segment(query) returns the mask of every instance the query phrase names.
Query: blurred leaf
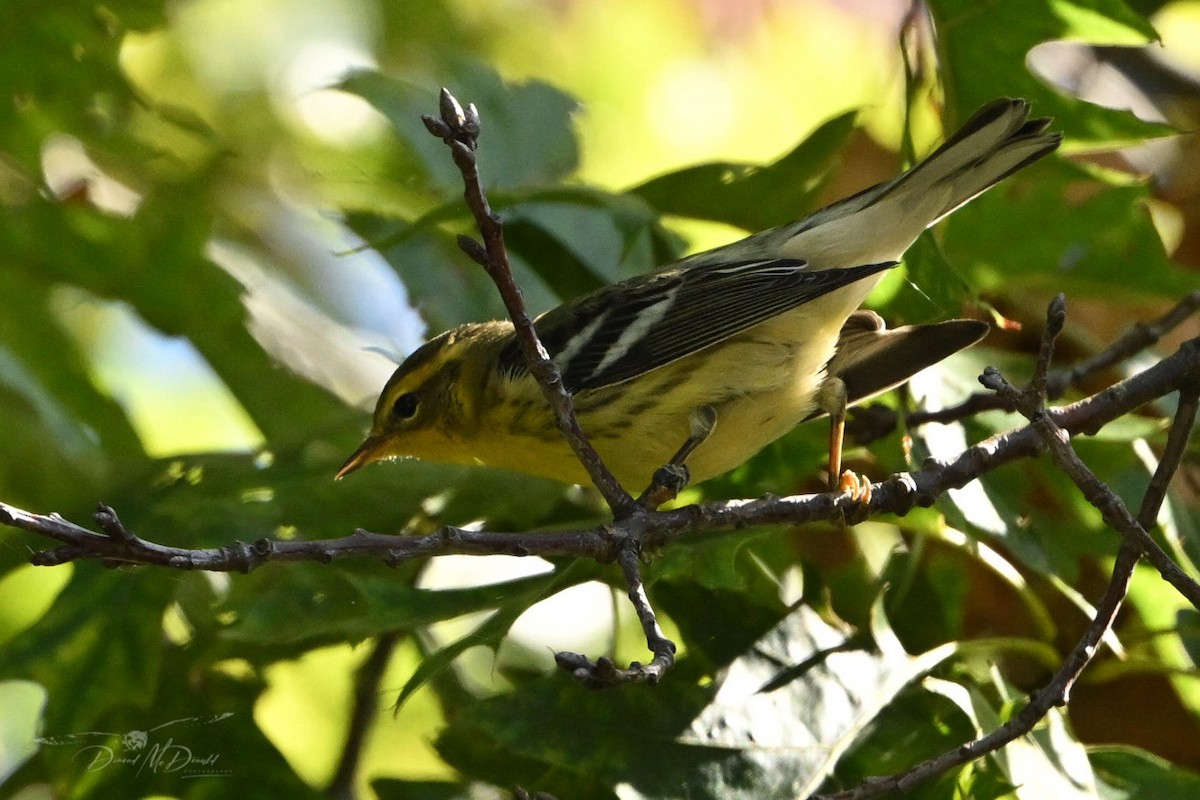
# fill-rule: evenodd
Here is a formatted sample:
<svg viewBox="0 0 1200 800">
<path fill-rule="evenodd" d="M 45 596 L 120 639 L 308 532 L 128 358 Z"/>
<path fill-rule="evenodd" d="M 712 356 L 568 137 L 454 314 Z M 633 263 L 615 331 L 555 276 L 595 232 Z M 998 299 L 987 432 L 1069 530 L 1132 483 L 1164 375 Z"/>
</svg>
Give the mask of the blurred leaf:
<svg viewBox="0 0 1200 800">
<path fill-rule="evenodd" d="M 945 253 L 967 276 L 970 283 L 981 292 L 996 291 L 1019 280 L 1023 288 L 1051 292 L 1065 291 L 1069 297 L 1110 297 L 1116 288 L 1135 296 L 1176 298 L 1195 289 L 1197 279 L 1170 263 L 1144 204 L 1145 188 L 1129 186 L 1107 186 L 1096 183 L 1077 167 L 1055 159 L 1037 164 L 1026 173 L 1026 180 L 1007 183 L 956 213 L 945 226 Z"/>
<path fill-rule="evenodd" d="M 545 266 L 539 273 L 558 297 L 569 298 L 600 288 L 608 282 L 591 271 L 589 264 L 571 251 L 565 243 L 550 234 L 536 223 L 519 220 L 514 220 L 505 224 L 505 240 L 512 253 L 520 256 L 530 263 Z"/>
<path fill-rule="evenodd" d="M 32 280 L 74 284 L 100 297 L 128 302 L 146 322 L 167 335 L 184 335 L 197 347 L 272 443 L 293 441 L 343 410 L 340 404 L 321 390 L 278 369 L 246 329 L 246 312 L 241 302 L 242 288 L 234 279 L 210 263 L 202 254 L 210 230 L 211 216 L 203 211 L 211 202 L 203 175 L 192 183 L 166 186 L 146 199 L 132 220 L 114 216 L 92 208 L 78 209 L 64 204 L 35 201 L 10 214 L 0 215 L 0 238 L 13 243 L 8 255 L 13 265 Z"/>
<path fill-rule="evenodd" d="M 53 743 L 45 744 L 25 772 L 57 787 L 66 796 L 80 800 L 166 795 L 191 800 L 233 796 L 255 800 L 282 797 L 306 799 L 319 797 L 296 773 L 256 724 L 252 710 L 262 685 L 255 681 L 241 681 L 212 670 L 198 670 L 183 648 L 162 647 L 162 680 L 152 687 L 145 684 L 138 704 L 87 708 L 84 728 L 48 721 L 42 736 Z"/>
<path fill-rule="evenodd" d="M 0 462 L 0 485 L 11 487 L 7 502 L 34 507 L 88 507 L 115 476 L 116 465 L 133 469 L 144 458 L 142 447 L 119 407 L 95 389 L 77 350 L 52 315 L 46 285 L 12 270 L 0 271 L 0 296 L 23 298 L 21 303 L 8 303 L 0 319 L 0 417 L 5 419 L 5 449 L 10 457 Z M 54 358 L 45 358 L 47 347 L 57 354 Z"/>
<path fill-rule="evenodd" d="M 531 187 L 488 193 L 491 206 L 506 222 L 506 240 L 518 283 L 522 286 L 528 308 L 535 313 L 629 275 L 642 274 L 676 257 L 682 244 L 662 227 L 655 212 L 638 198 L 585 187 Z M 483 270 L 460 251 L 451 233 L 477 236 L 464 203 L 456 200 L 435 207 L 413 222 L 399 221 L 363 214 L 350 216 L 349 224 L 387 259 L 400 275 L 435 331 L 472 321 L 507 317 L 494 285 Z"/>
<path fill-rule="evenodd" d="M 1031 800 L 1052 796 L 1056 798 L 1083 800 L 1100 797 L 1092 769 L 1082 746 L 1068 729 L 1063 713 L 1052 708 L 1039 726 L 1028 735 L 1016 739 L 990 756 L 999 766 L 1016 797 Z M 1005 722 L 1001 715 L 977 689 L 945 681 L 931 679 L 926 681 L 926 688 L 939 693 L 951 700 L 972 720 L 979 736 L 995 730 Z"/>
<path fill-rule="evenodd" d="M 230 642 L 315 646 L 336 642 L 355 643 L 384 632 L 406 630 L 478 611 L 509 605 L 520 606 L 519 598 L 541 597 L 551 586 L 558 590 L 553 574 L 463 589 L 428 590 L 416 588 L 394 574 L 390 582 L 381 577 L 345 575 L 314 564 L 289 572 L 287 582 L 281 584 L 274 575 L 255 581 L 242 580 L 217 613 L 236 615 L 236 622 L 222 631 L 222 638 Z"/>
<path fill-rule="evenodd" d="M 446 80 L 448 88 L 463 104 L 474 103 L 483 119 L 479 165 L 483 183 L 489 190 L 550 182 L 563 178 L 576 168 L 580 157 L 569 117 L 578 109 L 575 99 L 546 83 L 535 81 L 506 85 L 494 70 L 475 61 L 461 60 L 453 79 Z M 421 154 L 430 181 L 447 191 L 461 188 L 461 176 L 452 163 L 445 145 L 428 132 L 421 120 L 423 115 L 437 115 L 438 93 L 435 87 L 421 87 L 372 71 L 357 71 L 342 81 L 341 88 L 365 98 L 391 121 L 397 133 L 412 150 Z"/>
<path fill-rule="evenodd" d="M 416 307 L 434 333 L 468 322 L 504 318 L 505 310 L 494 285 L 481 267 L 473 262 L 458 248 L 453 235 L 439 230 L 416 236 L 411 226 L 378 217 L 358 214 L 350 217 L 347 222 L 361 236 L 374 245 L 402 279 Z"/>
<path fill-rule="evenodd" d="M 751 581 L 756 594 L 764 588 L 761 580 L 762 570 L 752 562 L 754 550 L 768 537 L 778 537 L 779 532 L 774 530 L 752 530 L 738 536 L 723 534 L 693 537 L 686 548 L 673 547 L 665 550 L 653 565 L 652 580 L 656 583 L 694 583 L 708 590 L 749 590 Z M 778 598 L 777 586 L 769 586 L 763 596 L 767 604 L 774 605 Z"/>
<path fill-rule="evenodd" d="M 382 779 L 371 782 L 371 786 L 381 800 L 474 800 L 478 795 L 469 783 L 454 783 L 423 781 L 404 781 L 392 779 Z"/>
<path fill-rule="evenodd" d="M 590 191 L 535 191 L 500 199 L 502 203 L 511 202 L 505 210 L 506 240 L 512 248 L 553 291 L 557 301 L 567 300 L 628 276 L 646 273 L 663 263 L 659 257 L 678 246 L 663 229 L 655 212 L 634 197 Z"/>
<path fill-rule="evenodd" d="M 1002 532 L 990 526 L 981 528 L 967 519 L 961 520 L 967 529 L 979 530 L 998 537 L 1025 567 L 1044 575 L 1057 575 L 1070 582 L 1077 578 L 1081 556 L 1097 556 L 1115 553 L 1120 535 L 1104 526 L 1097 511 L 1085 502 L 1069 479 L 1051 463 L 1042 460 L 992 472 L 981 480 L 982 489 L 994 505 L 998 519 L 1009 521 Z M 1071 536 L 1062 536 L 1064 528 L 1073 531 Z M 970 504 L 969 495 L 963 499 Z"/>
<path fill-rule="evenodd" d="M 335 484 L 330 474 L 357 443 L 368 419 L 270 358 L 248 327 L 247 286 L 208 259 L 213 240 L 263 251 L 274 213 L 243 198 L 257 194 L 335 214 L 353 206 L 352 228 L 388 258 L 433 329 L 504 315 L 493 285 L 455 245 L 456 234 L 474 234 L 449 151 L 422 126 L 443 82 L 483 115 L 480 162 L 492 207 L 504 216 L 518 280 L 536 310 L 673 259 L 683 246 L 660 222 L 671 214 L 758 229 L 793 220 L 815 202 L 855 124 L 850 114 L 831 120 L 770 166 L 718 162 L 675 171 L 618 194 L 575 181 L 581 158 L 571 118 L 585 105 L 546 82 L 499 77 L 539 73 L 526 45 L 530 31 L 580 24 L 579 8 L 531 7 L 518 15 L 432 0 L 320 10 L 322 24 L 346 13 L 359 53 L 387 67 L 351 75 L 342 86 L 385 114 L 395 135 L 332 142 L 291 93 L 297 65 L 316 59 L 286 23 L 269 32 L 242 84 L 204 73 L 204 18 L 157 0 L 42 6 L 16 0 L 0 25 L 11 41 L 0 62 L 10 102 L 0 109 L 0 418 L 3 498 L 84 521 L 97 498 L 114 504 L 132 531 L 173 546 L 210 547 L 265 537 L 314 539 L 345 535 L 358 527 L 399 535 L 455 524 L 516 531 L 596 524 L 602 513 L 595 495 L 504 472 L 408 461 L 377 467 Z M 1000 723 L 996 684 L 984 661 L 1025 690 L 1102 580 L 1119 540 L 1046 459 L 1010 466 L 901 521 L 694 536 L 664 549 L 645 570 L 648 593 L 681 646 L 680 662 L 660 685 L 593 694 L 568 679 L 497 667 L 513 690 L 480 700 L 466 649 L 501 645 L 515 619 L 539 599 L 588 580 L 615 581 L 615 569 L 587 561 L 554 563 L 555 572 L 486 587 L 419 591 L 420 562 L 389 568 L 374 559 L 265 566 L 249 575 L 216 576 L 81 564 L 59 572 L 67 586 L 38 621 L 22 619 L 0 654 L 0 678 L 33 681 L 46 689 L 45 735 L 160 730 L 233 774 L 196 779 L 111 769 L 88 775 L 71 748 L 47 745 L 3 784 L 6 797 L 43 782 L 61 797 L 311 797 L 314 793 L 255 724 L 268 664 L 387 631 L 411 632 L 400 671 L 378 687 L 387 698 L 425 686 L 446 717 L 438 748 L 462 782 L 374 781 L 383 797 L 458 797 L 522 786 L 574 798 L 795 796 L 906 767 Z M 1057 290 L 1096 298 L 1119 317 L 1126 297 L 1173 298 L 1195 288 L 1195 277 L 1170 263 L 1142 205 L 1146 191 L 1056 157 L 1023 172 L 921 239 L 877 295 L 897 320 L 921 321 L 954 313 L 978 292 L 1002 309 Z M 961 0 L 933 0 L 940 72 L 949 125 L 1000 93 L 1024 96 L 1078 142 L 1127 140 L 1159 129 L 1053 93 L 1027 71 L 1029 47 L 1056 36 L 1104 42 L 1144 42 L 1154 31 L 1118 0 L 1017 0 L 985 9 Z M 84 326 L 72 326 L 63 293 L 93 297 L 198 350 L 269 440 L 263 453 L 148 459 L 118 401 L 95 388 Z M 1195 749 L 1194 622 L 1181 598 L 1149 571 L 1139 570 L 1120 635 L 1130 657 L 1098 663 L 1072 697 L 1073 719 L 1103 718 L 1102 733 L 1171 747 L 1183 763 Z M 1043 796 L 1080 771 L 1080 746 L 1054 716 L 1048 729 L 916 790 L 916 798 Z M 730 474 L 688 491 L 695 498 L 822 490 L 827 428 L 803 425 Z M 614 36 L 602 24 L 598 62 L 548 79 L 581 90 L 598 116 L 633 79 L 667 87 L 693 27 L 690 19 L 641 49 L 655 58 L 613 70 Z M 1142 490 L 1162 425 L 1142 417 L 1077 443 L 1082 457 L 1132 506 Z M 1192 796 L 1194 777 L 1136 750 L 1095 750 L 1103 797 Z M 967 424 L 961 441 L 899 431 L 847 458 L 872 476 L 950 454 L 1014 421 L 988 414 Z M 77 189 L 54 187 L 48 142 L 66 146 L 138 194 L 132 217 L 101 210 L 90 164 Z M 1200 555 L 1194 501 L 1181 490 L 1161 534 L 1187 569 Z M 429 623 L 494 608 L 482 626 L 431 653 L 417 654 Z M 959 391 L 986 359 L 1029 372 L 1026 356 L 991 349 L 968 355 L 945 381 Z M 24 533 L 3 533 L 0 574 L 50 543 Z M 331 265 L 311 281 L 351 318 L 355 295 Z M 1136 705 L 1149 685 L 1161 699 L 1145 727 L 1111 715 Z M 912 685 L 912 678 L 935 666 L 961 704 Z M 621 14 L 658 14 L 657 6 L 606 7 L 597 19 L 623 34 Z M 336 725 L 306 733 L 325 757 L 338 747 L 344 730 Z M 879 612 L 884 582 L 895 628 Z M 176 730 L 173 722 L 234 715 Z M 293 272 L 263 263 L 267 280 Z"/>
<path fill-rule="evenodd" d="M 688 168 L 653 179 L 629 190 L 663 213 L 727 223 L 755 232 L 799 219 L 813 203 L 855 124 L 855 114 L 849 112 L 826 122 L 790 152 L 771 165 L 760 167 L 743 164 L 714 163 Z"/>
<path fill-rule="evenodd" d="M 1153 798 L 1157 800 L 1189 800 L 1200 795 L 1200 774 L 1167 761 L 1138 748 L 1109 745 L 1089 747 L 1089 756 L 1098 776 L 1102 780 L 1101 795 L 1105 800 L 1136 800 L 1140 798 Z"/>
<path fill-rule="evenodd" d="M 755 544 L 762 545 L 764 536 L 746 538 L 725 536 L 693 542 L 693 547 L 669 549 L 651 574 L 650 594 L 653 600 L 671 619 L 680 630 L 684 647 L 694 656 L 704 653 L 708 669 L 715 670 L 726 666 L 788 615 L 789 610 L 780 599 L 780 588 L 754 556 Z"/>
<path fill-rule="evenodd" d="M 732 768 L 741 763 L 736 753 L 715 747 L 677 745 L 674 740 L 686 727 L 688 719 L 710 693 L 681 681 L 664 682 L 657 687 L 630 686 L 619 692 L 580 692 L 578 684 L 561 674 L 554 679 L 532 683 L 507 696 L 476 702 L 458 714 L 439 738 L 437 747 L 448 761 L 466 774 L 503 786 L 521 785 L 532 791 L 544 791 L 563 798 L 616 798 L 609 787 L 622 783 L 630 785 L 643 796 L 653 797 L 677 792 L 684 775 L 693 797 L 712 797 L 708 776 L 700 777 L 725 763 Z"/>
<path fill-rule="evenodd" d="M 874 718 L 861 737 L 839 761 L 835 773 L 821 789 L 828 792 L 855 787 L 869 777 L 898 773 L 921 761 L 941 754 L 974 738 L 974 729 L 966 717 L 953 703 L 941 696 L 910 684 Z M 905 796 L 914 800 L 955 800 L 962 797 L 964 778 L 962 771 L 952 770 L 914 787 Z M 986 796 L 972 785 L 971 800 Z M 985 763 L 966 768 L 987 768 Z"/>
<path fill-rule="evenodd" d="M 114 707 L 128 705 L 144 708 L 156 689 L 161 666 L 162 613 L 175 588 L 169 573 L 141 570 L 107 570 L 97 564 L 78 564 L 70 580 L 40 623 L 10 639 L 0 651 L 0 677 L 32 679 L 45 687 L 50 697 L 45 716 L 47 730 L 78 732 L 91 730 L 98 718 Z M 72 664 L 71 670 L 63 670 L 62 664 Z"/>
<path fill-rule="evenodd" d="M 964 278 L 954 262 L 948 258 L 930 231 L 921 235 L 905 254 L 903 261 L 905 266 L 904 281 L 897 297 L 891 299 L 884 310 L 891 319 L 899 319 L 912 324 L 944 319 L 959 314 L 964 304 L 977 296 L 979 288 Z"/>
<path fill-rule="evenodd" d="M 1057 93 L 1033 76 L 1026 65 L 1026 56 L 1033 46 L 1052 39 L 1079 39 L 1095 44 L 1145 44 L 1158 38 L 1149 22 L 1132 11 L 1122 0 L 1012 0 L 983 10 L 972 0 L 932 0 L 927 4 L 936 24 L 940 66 L 939 75 L 945 89 L 951 128 L 965 121 L 973 112 L 995 97 L 1010 96 L 1030 99 L 1035 115 L 1056 117 L 1056 122 L 1072 139 L 1098 141 L 1127 141 L 1154 135 L 1158 128 L 1139 121 L 1130 114 L 1103 108 Z"/>
<path fill-rule="evenodd" d="M 11 0 L 0 24 L 0 38 L 7 43 L 0 56 L 0 83 L 14 101 L 0 106 L 0 151 L 12 153 L 29 168 L 37 166 L 44 136 L 55 131 L 71 131 L 107 148 L 131 154 L 135 149 L 125 124 L 137 105 L 137 97 L 117 64 L 124 35 L 128 30 L 144 30 L 160 25 L 165 20 L 162 0 L 126 0 L 115 7 L 101 7 L 86 0 L 66 0 L 51 7 L 29 0 Z"/>
<path fill-rule="evenodd" d="M 523 590 L 519 596 L 512 597 L 484 622 L 472 631 L 424 658 L 413 674 L 401 689 L 393 707 L 396 711 L 420 688 L 450 666 L 454 659 L 472 647 L 482 645 L 495 649 L 522 613 L 535 603 L 550 597 L 566 588 L 577 585 L 593 578 L 598 568 L 595 564 L 575 560 L 566 566 L 559 568 L 549 575 L 536 577 L 519 583 Z"/>
</svg>

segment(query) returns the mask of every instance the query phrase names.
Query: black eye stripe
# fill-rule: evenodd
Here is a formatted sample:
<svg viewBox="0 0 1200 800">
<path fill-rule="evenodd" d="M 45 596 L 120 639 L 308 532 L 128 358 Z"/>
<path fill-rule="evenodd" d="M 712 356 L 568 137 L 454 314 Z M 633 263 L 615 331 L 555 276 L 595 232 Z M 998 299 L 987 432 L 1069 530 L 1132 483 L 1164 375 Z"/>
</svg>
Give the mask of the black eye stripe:
<svg viewBox="0 0 1200 800">
<path fill-rule="evenodd" d="M 406 419 L 411 417 L 416 413 L 419 403 L 419 396 L 414 392 L 408 392 L 397 398 L 393 404 L 391 411 L 391 415 L 397 419 Z"/>
</svg>

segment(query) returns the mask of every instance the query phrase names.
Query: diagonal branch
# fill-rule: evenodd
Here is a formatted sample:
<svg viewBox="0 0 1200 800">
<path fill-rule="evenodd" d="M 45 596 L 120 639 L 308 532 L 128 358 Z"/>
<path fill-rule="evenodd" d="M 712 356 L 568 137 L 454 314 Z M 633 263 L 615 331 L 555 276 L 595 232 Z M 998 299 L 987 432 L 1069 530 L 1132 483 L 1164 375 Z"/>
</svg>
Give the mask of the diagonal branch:
<svg viewBox="0 0 1200 800">
<path fill-rule="evenodd" d="M 377 638 L 367 658 L 356 671 L 354 679 L 354 700 L 345 740 L 337 767 L 326 791 L 329 800 L 358 800 L 357 786 L 361 765 L 370 733 L 379 709 L 380 684 L 400 639 L 400 634 L 388 631 Z"/>
<path fill-rule="evenodd" d="M 459 237 L 460 248 L 485 269 L 496 285 L 514 326 L 521 349 L 530 370 L 552 409 L 556 425 L 617 518 L 626 516 L 638 510 L 633 499 L 605 466 L 578 422 L 570 394 L 564 388 L 560 371 L 540 341 L 526 309 L 522 292 L 514 280 L 504 241 L 503 226 L 499 216 L 491 209 L 481 182 L 476 155 L 477 143 L 481 128 L 479 115 L 472 103 L 465 111 L 449 91 L 443 87 L 440 96 L 440 120 L 427 115 L 421 118 L 430 133 L 440 138 L 450 149 L 455 163 L 463 177 L 465 199 L 483 239 L 483 245 L 468 237 Z"/>
<path fill-rule="evenodd" d="M 981 383 L 993 390 L 1029 419 L 1032 427 L 1049 449 L 1056 463 L 1072 480 L 1087 500 L 1100 511 L 1105 522 L 1124 536 L 1159 572 L 1174 588 L 1200 610 L 1200 584 L 1191 578 L 1151 537 L 1118 496 L 1101 481 L 1082 461 L 1071 445 L 1069 433 L 1057 424 L 1045 410 L 1046 377 L 1055 339 L 1061 331 L 1065 315 L 1065 300 L 1060 293 L 1051 304 L 1046 331 L 1031 388 L 1025 392 L 1019 392 L 991 366 L 980 379 Z M 1193 375 L 1185 385 L 1191 387 L 1196 382 Z"/>
<path fill-rule="evenodd" d="M 1051 709 L 1066 704 L 1072 688 L 1097 651 L 1102 640 L 1113 627 L 1140 556 L 1137 546 L 1132 539 L 1126 539 L 1118 552 L 1108 586 L 1096 607 L 1095 615 L 1088 628 L 1048 683 L 1030 697 L 1030 701 L 1005 724 L 986 735 L 894 775 L 868 779 L 854 789 L 813 798 L 817 800 L 862 800 L 905 792 L 929 779 L 995 751 L 1031 731 Z M 1200 386 L 1194 371 L 1193 377 L 1184 387 L 1163 455 L 1143 497 L 1136 523 L 1147 529 L 1156 519 L 1171 478 L 1179 468 L 1196 420 Z M 1033 384 L 1044 391 L 1054 340 L 1060 330 L 1065 309 L 1061 294 L 1052 303 Z M 1036 399 L 1039 406 L 1046 399 L 1043 394 Z M 1014 402 L 1028 399 L 1008 397 Z"/>
</svg>

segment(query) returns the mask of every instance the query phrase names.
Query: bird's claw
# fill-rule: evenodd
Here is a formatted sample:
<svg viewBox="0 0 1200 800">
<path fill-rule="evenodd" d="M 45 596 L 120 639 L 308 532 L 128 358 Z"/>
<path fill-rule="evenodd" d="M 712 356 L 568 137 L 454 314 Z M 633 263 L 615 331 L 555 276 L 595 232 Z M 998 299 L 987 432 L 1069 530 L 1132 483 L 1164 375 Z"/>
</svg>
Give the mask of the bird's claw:
<svg viewBox="0 0 1200 800">
<path fill-rule="evenodd" d="M 849 524 L 855 524 L 866 518 L 872 496 L 872 485 L 869 479 L 864 478 L 849 470 L 845 470 L 841 475 L 836 488 L 837 492 L 848 494 L 856 505 L 844 512 L 845 521 Z"/>
</svg>

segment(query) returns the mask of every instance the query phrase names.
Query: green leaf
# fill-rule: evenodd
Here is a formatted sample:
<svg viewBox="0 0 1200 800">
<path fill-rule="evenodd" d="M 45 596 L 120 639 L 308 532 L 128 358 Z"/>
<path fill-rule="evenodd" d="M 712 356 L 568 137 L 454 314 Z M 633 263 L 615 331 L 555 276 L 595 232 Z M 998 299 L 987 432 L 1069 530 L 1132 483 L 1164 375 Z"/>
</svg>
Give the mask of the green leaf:
<svg viewBox="0 0 1200 800">
<path fill-rule="evenodd" d="M 186 336 L 202 354 L 273 444 L 294 441 L 342 411 L 342 406 L 323 391 L 277 367 L 247 330 L 242 286 L 202 255 L 212 223 L 209 175 L 201 174 L 186 182 L 163 186 L 146 198 L 133 219 L 117 217 L 92 208 L 78 209 L 68 205 L 37 200 L 24 205 L 16 213 L 0 215 L 0 239 L 10 244 L 7 255 L 13 266 L 35 282 L 73 284 L 101 298 L 126 301 L 149 324 L 166 335 Z"/>
<path fill-rule="evenodd" d="M 490 205 L 505 221 L 506 242 L 514 267 L 514 274 L 526 297 L 527 306 L 535 313 L 626 276 L 645 273 L 676 256 L 682 244 L 662 227 L 656 213 L 640 199 L 587 187 L 562 186 L 521 188 L 489 193 Z M 477 237 L 465 204 L 459 198 L 434 207 L 412 222 L 365 214 L 351 215 L 349 225 L 381 252 L 403 280 L 435 331 L 467 322 L 507 317 L 506 311 L 487 273 L 460 251 L 454 240 L 454 233 Z"/>
<path fill-rule="evenodd" d="M 537 191 L 513 196 L 504 213 L 506 240 L 512 251 L 528 264 L 532 271 L 552 289 L 557 302 L 570 299 L 633 274 L 642 274 L 659 265 L 658 251 L 674 244 L 668 243 L 655 213 L 635 197 L 581 191 L 574 192 Z"/>
<path fill-rule="evenodd" d="M 577 560 L 547 576 L 540 576 L 521 583 L 524 590 L 520 596 L 512 597 L 481 625 L 457 640 L 439 649 L 425 658 L 402 688 L 393 708 L 397 711 L 413 693 L 446 669 L 461 654 L 472 647 L 483 645 L 495 649 L 522 613 L 535 603 L 545 599 L 565 589 L 595 577 L 596 565 Z"/>
<path fill-rule="evenodd" d="M 1121 0 L 1014 0 L 983 6 L 973 0 L 932 0 L 928 5 L 936 26 L 940 65 L 939 76 L 944 88 L 953 128 L 989 101 L 1005 95 L 1029 99 L 1037 116 L 1051 115 L 1073 140 L 1127 141 L 1152 135 L 1155 127 L 1141 122 L 1128 113 L 1102 108 L 1052 91 L 1026 68 L 1026 56 L 1033 46 L 1052 39 L 1075 39 L 1097 44 L 1143 45 L 1158 38 L 1147 20 L 1135 13 Z"/>
<path fill-rule="evenodd" d="M 974 738 L 974 728 L 956 706 L 944 697 L 927 691 L 917 685 L 909 685 L 873 719 L 860 740 L 839 760 L 835 773 L 821 789 L 827 792 L 853 788 L 869 778 L 901 772 L 926 759 L 933 758 Z M 914 800 L 951 800 L 961 797 L 962 771 L 952 770 L 912 788 L 904 797 Z M 973 786 L 972 800 L 981 794 Z"/>
<path fill-rule="evenodd" d="M 1065 716 L 1058 709 L 1051 709 L 1037 728 L 1028 735 L 1016 739 L 992 755 L 1010 786 L 1016 787 L 1016 797 L 1030 800 L 1050 796 L 1067 800 L 1086 800 L 1099 797 L 1095 776 L 1082 746 L 1068 728 Z M 938 692 L 956 704 L 974 723 L 978 736 L 999 728 L 1004 722 L 999 711 L 975 688 L 940 680 L 926 680 L 926 688 Z"/>
<path fill-rule="evenodd" d="M 161 683 L 142 686 L 143 694 L 136 704 L 88 708 L 85 722 L 69 725 L 48 718 L 42 732 L 43 746 L 26 771 L 57 787 L 63 795 L 82 800 L 163 795 L 189 800 L 234 796 L 254 800 L 282 797 L 306 799 L 319 797 L 294 771 L 256 724 L 252 708 L 263 687 L 258 680 L 235 679 L 215 669 L 198 669 L 185 649 L 171 646 L 155 650 L 163 662 Z"/>
<path fill-rule="evenodd" d="M 161 667 L 162 613 L 174 590 L 174 582 L 168 573 L 142 570 L 107 570 L 97 564 L 80 564 L 45 616 L 34 626 L 18 634 L 0 650 L 0 677 L 34 680 L 46 688 L 49 696 L 45 719 L 48 729 L 71 732 L 90 730 L 101 715 L 120 705 L 144 707 L 156 689 Z M 71 670 L 62 670 L 64 662 L 74 665 Z"/>
<path fill-rule="evenodd" d="M 945 225 L 945 253 L 978 292 L 1001 291 L 1019 281 L 1023 289 L 1047 293 L 1065 291 L 1069 297 L 1111 297 L 1115 290 L 1126 296 L 1175 298 L 1196 288 L 1196 277 L 1178 268 L 1168 258 L 1144 204 L 1146 189 L 1132 186 L 1106 186 L 1089 177 L 1082 169 L 1054 158 L 1029 168 L 1020 178 L 995 189 L 954 214 Z"/>
<path fill-rule="evenodd" d="M 218 616 L 233 615 L 237 620 L 221 632 L 222 638 L 231 643 L 244 642 L 257 645 L 302 645 L 309 647 L 336 642 L 356 643 L 371 636 L 390 631 L 404 630 L 514 603 L 520 605 L 514 598 L 540 597 L 555 581 L 553 576 L 540 576 L 463 589 L 428 590 L 414 587 L 395 571 L 389 576 L 367 576 L 331 571 L 322 565 L 303 565 L 290 570 L 284 581 L 273 575 L 240 580 L 228 599 L 219 607 Z"/>
<path fill-rule="evenodd" d="M 457 783 L 426 781 L 412 781 L 392 779 L 380 779 L 372 782 L 371 786 L 381 800 L 474 800 L 479 794 L 467 783 Z"/>
<path fill-rule="evenodd" d="M 28 681 L 0 681 L 0 706 L 6 710 L 0 721 L 0 786 L 4 783 L 25 761 L 37 751 L 36 739 L 39 720 L 47 698 L 45 689 L 36 683 Z"/>
<path fill-rule="evenodd" d="M 789 610 L 780 599 L 780 586 L 766 571 L 754 553 L 769 543 L 769 535 L 765 532 L 757 536 L 724 536 L 693 541 L 688 548 L 670 548 L 651 573 L 650 597 L 679 628 L 684 648 L 695 657 L 702 653 L 708 661 L 707 669 L 715 670 L 727 665 L 787 616 Z"/>
<path fill-rule="evenodd" d="M 889 301 L 883 310 L 891 318 L 911 323 L 918 323 L 944 319 L 959 314 L 965 302 L 975 299 L 979 291 L 963 275 L 961 271 L 940 246 L 932 232 L 926 231 L 904 255 L 905 273 L 894 278 L 890 273 L 884 280 L 904 278 L 897 296 Z"/>
<path fill-rule="evenodd" d="M 505 84 L 494 70 L 474 61 L 463 60 L 457 63 L 457 74 L 447 78 L 448 88 L 464 103 L 474 103 L 483 119 L 479 165 L 483 183 L 489 190 L 543 183 L 564 178 L 578 166 L 579 152 L 569 119 L 579 106 L 574 98 L 544 82 L 533 80 L 517 84 Z M 372 71 L 358 71 L 342 81 L 341 88 L 364 98 L 386 116 L 407 146 L 420 155 L 430 182 L 446 191 L 461 190 L 461 176 L 453 164 L 446 146 L 427 131 L 420 119 L 424 115 L 436 115 L 439 94 L 434 87 L 421 87 Z"/>
<path fill-rule="evenodd" d="M 1089 747 L 1089 757 L 1101 781 L 1100 794 L 1105 800 L 1137 800 L 1141 798 L 1153 798 L 1157 800 L 1190 800 L 1200 795 L 1200 775 L 1194 771 L 1168 761 L 1139 748 L 1110 745 Z"/>
<path fill-rule="evenodd" d="M 118 64 L 126 32 L 156 28 L 166 20 L 161 0 L 126 0 L 114 7 L 99 8 L 86 0 L 65 0 L 50 9 L 33 0 L 14 0 L 6 4 L 5 38 L 8 44 L 0 55 L 0 82 L 13 97 L 22 100 L 0 107 L 0 151 L 13 154 L 29 168 L 36 170 L 44 138 L 48 133 L 69 131 L 128 156 L 141 150 L 130 135 L 126 124 L 138 105 L 137 95 Z M 16 21 L 22 21 L 21 35 L 15 35 Z"/>
<path fill-rule="evenodd" d="M 0 271 L 0 297 L 21 298 L 21 302 L 7 303 L 0 317 L 0 417 L 6 421 L 4 446 L 9 458 L 0 463 L 0 483 L 8 502 L 33 507 L 50 505 L 66 509 L 80 504 L 87 508 L 115 478 L 114 464 L 135 469 L 144 458 L 142 447 L 119 406 L 98 392 L 77 349 L 50 310 L 50 288 L 43 279 L 10 269 Z M 56 354 L 52 359 L 45 356 L 48 350 Z"/>
<path fill-rule="evenodd" d="M 750 647 L 709 688 L 695 684 L 695 663 L 686 657 L 658 687 L 635 686 L 602 695 L 581 692 L 564 678 L 531 684 L 510 695 L 473 703 L 459 712 L 437 745 L 462 772 L 502 786 L 516 784 L 562 796 L 604 797 L 605 787 L 626 786 L 646 798 L 674 798 L 683 784 L 693 798 L 751 798 L 778 796 L 806 796 L 820 784 L 840 755 L 899 689 L 952 652 L 947 648 L 912 659 L 890 646 L 885 654 L 836 652 L 804 677 L 768 694 L 758 691 L 786 662 L 798 661 L 845 638 L 807 609 L 801 607 Z M 480 758 L 482 750 L 506 753 L 506 759 Z M 856 676 L 852 683 L 842 679 L 848 673 Z"/>
<path fill-rule="evenodd" d="M 855 114 L 849 112 L 825 123 L 790 152 L 771 165 L 760 167 L 743 164 L 713 163 L 688 168 L 653 179 L 629 190 L 663 213 L 727 223 L 755 232 L 799 219 L 810 208 L 854 127 Z"/>
</svg>

